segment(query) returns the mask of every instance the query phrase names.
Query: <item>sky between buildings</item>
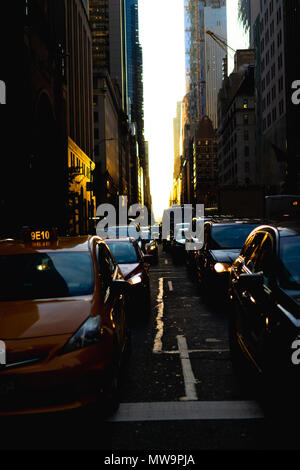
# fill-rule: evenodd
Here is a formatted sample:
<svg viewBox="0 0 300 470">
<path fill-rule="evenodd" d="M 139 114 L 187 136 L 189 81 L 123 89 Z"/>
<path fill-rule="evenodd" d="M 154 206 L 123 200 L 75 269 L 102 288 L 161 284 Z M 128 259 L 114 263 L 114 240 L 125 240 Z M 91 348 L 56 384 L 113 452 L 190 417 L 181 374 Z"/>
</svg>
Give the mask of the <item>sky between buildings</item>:
<svg viewBox="0 0 300 470">
<path fill-rule="evenodd" d="M 143 51 L 144 110 L 145 126 L 145 138 L 149 143 L 149 166 L 153 209 L 156 218 L 161 218 L 164 208 L 168 207 L 172 187 L 174 154 L 173 149 L 173 119 L 176 115 L 176 103 L 182 100 L 185 94 L 185 61 L 184 38 L 184 0 L 139 0 L 139 22 L 140 40 Z M 246 38 L 237 20 L 237 8 L 238 0 L 227 0 L 227 24 L 231 26 L 228 30 L 228 44 L 235 49 L 248 47 Z M 229 73 L 233 67 L 233 56 L 229 55 Z"/>
</svg>

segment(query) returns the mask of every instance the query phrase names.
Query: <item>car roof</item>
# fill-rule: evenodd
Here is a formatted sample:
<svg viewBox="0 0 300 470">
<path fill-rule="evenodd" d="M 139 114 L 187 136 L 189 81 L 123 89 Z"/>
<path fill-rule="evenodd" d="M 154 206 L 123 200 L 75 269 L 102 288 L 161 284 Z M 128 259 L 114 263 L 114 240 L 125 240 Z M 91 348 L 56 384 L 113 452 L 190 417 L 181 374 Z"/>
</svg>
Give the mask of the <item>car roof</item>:
<svg viewBox="0 0 300 470">
<path fill-rule="evenodd" d="M 263 223 L 264 222 L 260 219 L 223 219 L 217 220 L 213 219 L 209 221 L 205 221 L 205 223 L 218 226 L 220 225 L 224 225 L 233 226 L 242 224 L 257 225 L 262 225 Z"/>
<path fill-rule="evenodd" d="M 118 237 L 112 238 L 114 237 L 105 239 L 106 244 L 107 243 L 112 242 L 129 242 L 133 243 L 137 241 L 132 237 L 124 237 L 116 238 Z"/>
<path fill-rule="evenodd" d="M 11 239 L 4 239 L 0 240 L 0 255 L 17 254 L 22 254 L 39 252 L 62 251 L 89 251 L 90 240 L 96 236 L 86 235 L 85 236 L 65 237 L 59 237 L 55 240 L 44 242 L 46 241 L 35 242 Z M 97 239 L 101 240 L 98 236 Z"/>
<path fill-rule="evenodd" d="M 273 221 L 262 225 L 256 229 L 256 230 L 260 228 L 269 228 L 277 230 L 278 233 L 280 237 L 295 236 L 299 236 L 300 234 L 300 221 L 298 220 L 290 220 L 288 221 Z"/>
</svg>

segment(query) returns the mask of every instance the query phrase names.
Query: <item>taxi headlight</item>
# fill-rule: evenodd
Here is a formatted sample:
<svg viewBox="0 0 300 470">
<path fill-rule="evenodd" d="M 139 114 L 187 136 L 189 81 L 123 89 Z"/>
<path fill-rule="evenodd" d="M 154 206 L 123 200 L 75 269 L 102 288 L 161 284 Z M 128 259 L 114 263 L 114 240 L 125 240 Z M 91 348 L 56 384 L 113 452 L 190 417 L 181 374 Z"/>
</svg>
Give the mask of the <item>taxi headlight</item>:
<svg viewBox="0 0 300 470">
<path fill-rule="evenodd" d="M 93 317 L 89 317 L 70 339 L 63 348 L 61 353 L 63 354 L 67 353 L 83 348 L 87 347 L 99 342 L 101 339 L 102 332 L 101 325 L 101 320 L 100 315 Z"/>
<path fill-rule="evenodd" d="M 217 273 L 221 273 L 225 272 L 230 271 L 231 265 L 230 265 L 226 263 L 221 263 L 219 262 L 214 265 L 214 269 Z"/>
<path fill-rule="evenodd" d="M 131 285 L 135 285 L 140 283 L 142 282 L 142 278 L 140 274 L 133 276 L 129 281 L 129 282 Z"/>
</svg>

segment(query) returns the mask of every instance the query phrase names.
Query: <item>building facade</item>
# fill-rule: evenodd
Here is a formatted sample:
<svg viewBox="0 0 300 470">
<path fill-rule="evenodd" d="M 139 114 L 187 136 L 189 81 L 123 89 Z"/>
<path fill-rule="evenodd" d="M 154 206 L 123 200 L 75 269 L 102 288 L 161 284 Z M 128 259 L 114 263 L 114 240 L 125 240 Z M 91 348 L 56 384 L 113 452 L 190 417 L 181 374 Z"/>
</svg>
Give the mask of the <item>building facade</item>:
<svg viewBox="0 0 300 470">
<path fill-rule="evenodd" d="M 244 51 L 237 51 L 236 55 L 241 55 L 247 61 L 243 70 L 241 67 L 235 69 L 233 73 L 223 82 L 223 86 L 219 93 L 219 117 L 220 125 L 218 129 L 218 180 L 219 186 L 226 186 L 230 185 L 241 186 L 257 185 L 260 183 L 259 174 L 259 163 L 256 152 L 256 130 L 254 80 L 254 66 L 248 64 L 249 59 L 247 53 L 245 56 Z M 252 63 L 254 60 L 254 55 L 252 50 Z M 240 58 L 236 63 L 242 63 Z"/>
<path fill-rule="evenodd" d="M 257 54 L 260 59 L 260 72 L 261 76 L 259 85 L 261 104 L 260 124 L 261 128 L 261 138 L 262 180 L 266 185 L 268 191 L 278 193 L 287 192 L 298 192 L 300 188 L 300 168 L 299 164 L 300 144 L 295 122 L 299 119 L 299 109 L 293 105 L 291 98 L 291 88 L 299 69 L 299 47 L 300 2 L 291 2 L 268 0 L 260 4 L 259 18 L 256 23 L 256 35 L 260 37 L 256 44 L 257 48 Z"/>
<path fill-rule="evenodd" d="M 14 175 L 14 191 L 8 191 L 4 181 L 0 193 L 1 213 L 5 219 L 5 233 L 18 235 L 19 228 L 24 225 L 50 227 L 57 226 L 60 234 L 87 233 L 91 227 L 91 219 L 94 213 L 92 194 L 87 189 L 86 183 L 91 183 L 90 174 L 86 171 L 93 163 L 92 103 L 91 46 L 91 37 L 86 3 L 78 0 L 55 2 L 48 0 L 27 0 L 20 3 L 23 9 L 24 27 L 23 45 L 24 49 L 22 68 L 18 70 L 17 77 L 22 76 L 22 86 L 15 87 L 14 97 L 19 101 L 19 117 L 22 124 L 22 151 L 16 153 L 15 161 L 6 160 L 4 167 L 5 174 Z M 84 155 L 84 166 L 82 158 L 78 167 L 71 167 L 71 152 L 78 157 Z M 21 203 L 22 209 L 16 218 L 15 210 Z M 77 176 L 82 171 L 86 172 L 81 182 Z"/>
<path fill-rule="evenodd" d="M 149 170 L 149 156 L 146 147 L 144 136 L 144 117 L 143 94 L 143 64 L 142 49 L 139 38 L 138 0 L 126 0 L 126 40 L 127 62 L 127 79 L 128 101 L 128 111 L 129 121 L 135 124 L 136 134 L 138 149 L 139 165 L 143 167 L 144 188 L 143 192 L 145 205 L 150 209 L 151 204 Z"/>
</svg>

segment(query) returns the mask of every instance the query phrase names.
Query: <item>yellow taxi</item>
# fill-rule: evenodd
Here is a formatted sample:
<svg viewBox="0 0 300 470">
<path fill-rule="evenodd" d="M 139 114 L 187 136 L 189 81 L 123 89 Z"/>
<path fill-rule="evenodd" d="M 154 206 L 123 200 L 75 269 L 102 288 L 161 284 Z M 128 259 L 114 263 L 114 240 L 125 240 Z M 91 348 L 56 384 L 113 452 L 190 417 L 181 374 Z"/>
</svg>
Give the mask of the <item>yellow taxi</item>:
<svg viewBox="0 0 300 470">
<path fill-rule="evenodd" d="M 105 408 L 114 409 L 118 406 L 119 372 L 129 336 L 126 319 L 127 285 L 117 264 L 105 242 L 98 236 L 58 237 L 55 231 L 25 229 L 20 240 L 0 240 L 0 415 L 38 413 L 73 409 L 92 404 L 105 403 Z"/>
</svg>

